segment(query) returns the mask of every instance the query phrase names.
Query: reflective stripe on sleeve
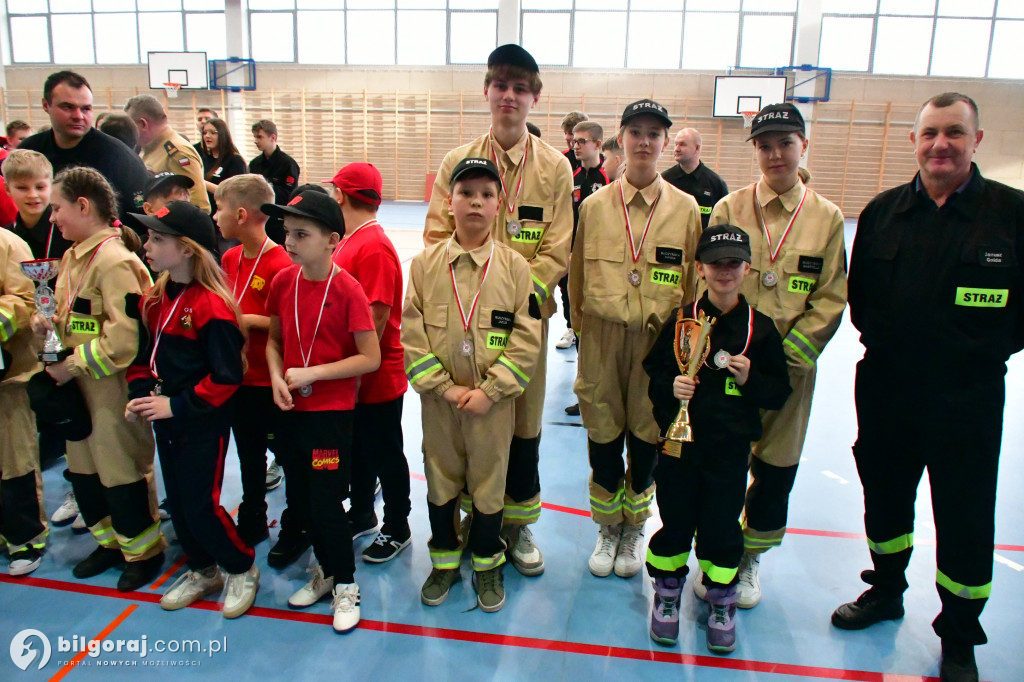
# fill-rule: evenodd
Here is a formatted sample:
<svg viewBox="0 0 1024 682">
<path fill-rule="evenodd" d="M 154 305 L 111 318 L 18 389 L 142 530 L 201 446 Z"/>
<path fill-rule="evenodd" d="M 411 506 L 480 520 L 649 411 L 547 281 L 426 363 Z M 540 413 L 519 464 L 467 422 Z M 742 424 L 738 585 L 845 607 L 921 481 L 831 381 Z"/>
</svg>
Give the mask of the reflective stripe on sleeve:
<svg viewBox="0 0 1024 682">
<path fill-rule="evenodd" d="M 512 372 L 521 388 L 525 390 L 531 379 L 513 363 L 503 355 L 498 357 L 496 362 L 504 366 Z"/>
<path fill-rule="evenodd" d="M 808 339 L 796 330 L 792 329 L 784 340 L 784 344 L 790 346 L 801 357 L 809 364 L 813 366 L 821 353 L 810 343 Z"/>
<path fill-rule="evenodd" d="M 11 314 L 1 309 L 0 310 L 0 341 L 6 342 L 12 338 L 17 329 Z"/>
<path fill-rule="evenodd" d="M 410 382 L 413 383 L 424 375 L 441 368 L 441 364 L 437 357 L 431 353 L 412 363 L 406 370 L 406 374 Z"/>
<path fill-rule="evenodd" d="M 531 274 L 531 277 L 533 281 L 534 292 L 537 296 L 538 300 L 538 304 L 542 304 L 550 297 L 550 293 L 547 287 L 535 275 Z"/>
</svg>

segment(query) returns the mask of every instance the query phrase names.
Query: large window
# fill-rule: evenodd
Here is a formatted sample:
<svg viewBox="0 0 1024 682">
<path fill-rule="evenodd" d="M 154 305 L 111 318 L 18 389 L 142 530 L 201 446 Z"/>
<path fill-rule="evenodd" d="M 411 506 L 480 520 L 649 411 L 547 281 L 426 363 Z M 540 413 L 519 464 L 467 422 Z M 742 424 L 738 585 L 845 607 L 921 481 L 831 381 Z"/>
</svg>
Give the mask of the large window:
<svg viewBox="0 0 1024 682">
<path fill-rule="evenodd" d="M 797 0 L 521 0 L 521 42 L 542 64 L 589 68 L 696 69 L 719 70 L 735 66 L 754 67 L 777 67 L 791 64 L 796 22 Z"/>
<path fill-rule="evenodd" d="M 860 71 L 882 74 L 952 77 L 1024 78 L 1024 3 L 1020 0 L 822 0 L 823 12 L 819 64 L 839 70 Z"/>
<path fill-rule="evenodd" d="M 108 64 L 137 64 L 145 61 L 148 51 L 205 51 L 210 59 L 227 57 L 223 0 L 6 0 L 11 42 L 10 54 L 4 57 L 11 63 Z"/>
</svg>

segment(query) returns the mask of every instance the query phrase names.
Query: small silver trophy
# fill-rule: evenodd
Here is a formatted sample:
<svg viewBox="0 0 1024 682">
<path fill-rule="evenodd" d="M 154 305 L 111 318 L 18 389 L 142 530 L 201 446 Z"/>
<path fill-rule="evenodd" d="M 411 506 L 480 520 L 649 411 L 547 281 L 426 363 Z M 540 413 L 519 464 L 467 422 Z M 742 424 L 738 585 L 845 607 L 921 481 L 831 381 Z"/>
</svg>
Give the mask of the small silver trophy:
<svg viewBox="0 0 1024 682">
<path fill-rule="evenodd" d="M 53 328 L 53 320 L 58 306 L 53 291 L 47 283 L 58 275 L 60 259 L 51 258 L 20 262 L 20 266 L 23 273 L 30 279 L 36 282 L 35 299 L 36 308 L 40 315 L 50 321 L 51 328 L 47 333 L 42 351 L 37 355 L 42 362 L 49 364 L 60 362 L 71 353 L 71 349 L 64 349 L 58 336 Z"/>
</svg>

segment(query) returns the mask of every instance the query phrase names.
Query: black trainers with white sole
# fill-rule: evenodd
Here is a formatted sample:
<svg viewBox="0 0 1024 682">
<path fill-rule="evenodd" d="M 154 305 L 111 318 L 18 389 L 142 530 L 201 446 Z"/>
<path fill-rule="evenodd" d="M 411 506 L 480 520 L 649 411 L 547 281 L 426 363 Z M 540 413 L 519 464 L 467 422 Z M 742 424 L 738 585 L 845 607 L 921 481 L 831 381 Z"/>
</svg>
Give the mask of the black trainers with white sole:
<svg viewBox="0 0 1024 682">
<path fill-rule="evenodd" d="M 363 561 L 370 563 L 384 563 L 394 558 L 411 543 L 411 532 L 407 529 L 404 534 L 393 533 L 384 525 L 378 532 L 374 540 L 362 553 Z"/>
</svg>

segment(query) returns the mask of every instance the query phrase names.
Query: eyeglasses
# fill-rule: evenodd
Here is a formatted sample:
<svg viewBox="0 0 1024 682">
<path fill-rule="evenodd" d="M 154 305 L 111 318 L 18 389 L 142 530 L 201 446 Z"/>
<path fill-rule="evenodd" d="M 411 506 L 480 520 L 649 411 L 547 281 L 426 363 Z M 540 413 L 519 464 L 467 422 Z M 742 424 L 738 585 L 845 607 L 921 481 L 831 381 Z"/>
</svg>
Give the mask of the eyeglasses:
<svg viewBox="0 0 1024 682">
<path fill-rule="evenodd" d="M 583 146 L 587 143 L 592 142 L 597 142 L 593 140 L 577 138 L 573 140 L 572 144 L 574 147 L 579 146 Z"/>
</svg>

